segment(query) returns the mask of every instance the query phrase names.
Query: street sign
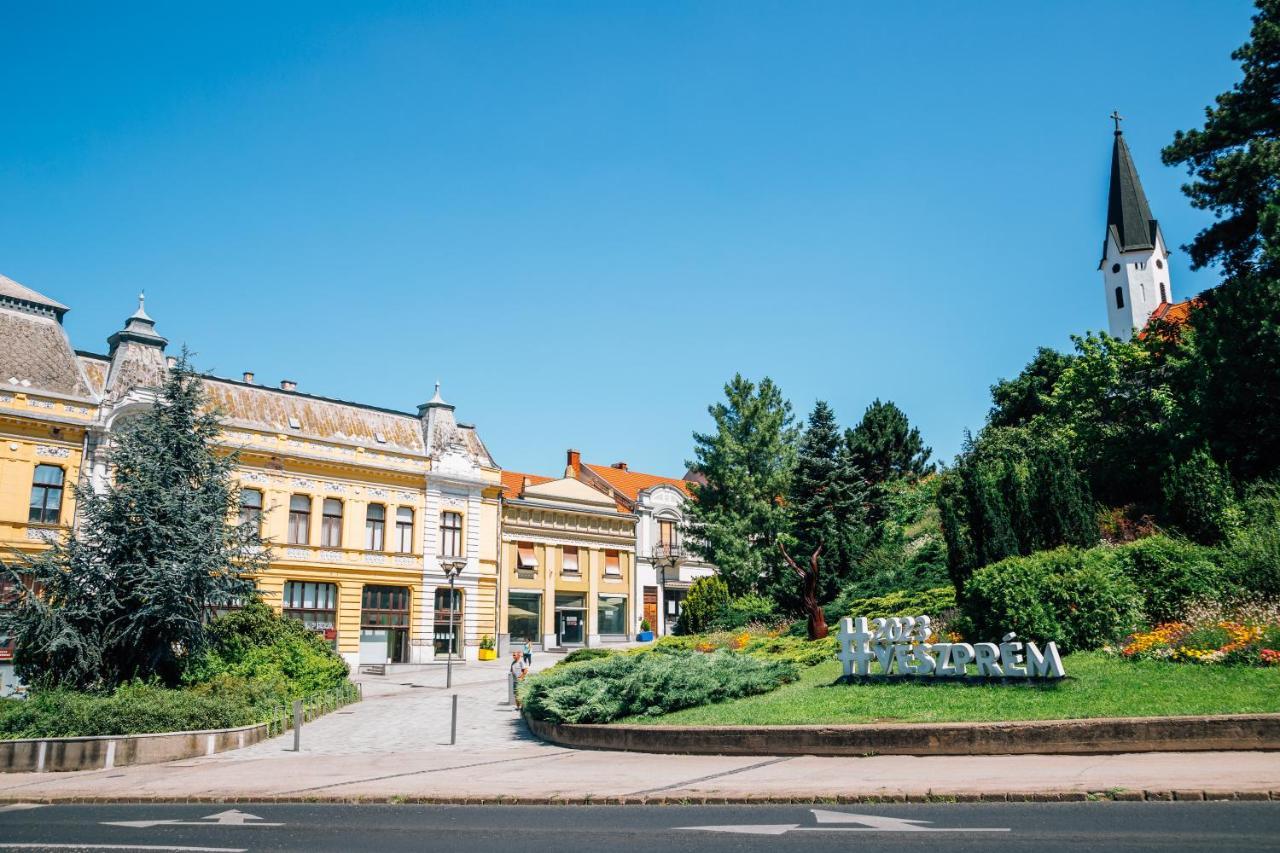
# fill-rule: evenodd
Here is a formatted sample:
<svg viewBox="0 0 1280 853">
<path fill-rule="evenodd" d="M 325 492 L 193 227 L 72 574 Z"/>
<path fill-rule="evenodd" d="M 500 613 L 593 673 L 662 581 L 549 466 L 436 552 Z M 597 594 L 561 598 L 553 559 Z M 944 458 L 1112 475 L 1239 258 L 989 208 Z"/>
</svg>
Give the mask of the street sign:
<svg viewBox="0 0 1280 853">
<path fill-rule="evenodd" d="M 812 809 L 816 826 L 804 826 L 797 824 L 724 825 L 678 827 L 678 829 L 739 834 L 766 835 L 781 835 L 790 832 L 896 832 L 1009 832 L 1010 828 L 938 827 L 929 825 L 931 821 L 847 813 L 826 810 Z M 853 827 L 846 824 L 858 824 Z"/>
<path fill-rule="evenodd" d="M 229 826 L 270 827 L 283 826 L 283 823 L 264 822 L 260 817 L 233 809 L 207 816 L 196 821 L 170 820 L 114 821 L 104 821 L 102 825 L 107 825 L 134 828 L 150 828 L 158 826 Z"/>
</svg>

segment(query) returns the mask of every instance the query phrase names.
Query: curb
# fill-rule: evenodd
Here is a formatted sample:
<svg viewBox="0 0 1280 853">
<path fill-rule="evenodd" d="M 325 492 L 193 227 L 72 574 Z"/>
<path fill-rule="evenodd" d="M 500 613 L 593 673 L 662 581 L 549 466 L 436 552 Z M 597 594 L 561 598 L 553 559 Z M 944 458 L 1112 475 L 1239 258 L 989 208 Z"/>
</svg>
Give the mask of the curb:
<svg viewBox="0 0 1280 853">
<path fill-rule="evenodd" d="M 435 796 L 280 796 L 112 797 L 60 796 L 27 798 L 0 796 L 0 805 L 14 803 L 70 804 L 359 804 L 486 806 L 530 806 L 735 805 L 807 805 L 923 803 L 1054 802 L 1135 802 L 1218 801 L 1280 802 L 1280 790 L 1132 790 L 1114 788 L 1101 791 L 924 792 L 826 796 L 813 795 L 683 796 L 596 796 L 588 795 L 439 797 Z"/>
<path fill-rule="evenodd" d="M 633 752 L 694 755 L 853 756 L 884 755 L 993 755 L 1036 754 L 1049 755 L 1159 752 L 1280 750 L 1280 714 L 1252 714 L 1170 717 L 1104 718 L 1032 721 L 746 726 L 642 726 L 619 724 L 558 724 L 524 716 L 528 729 L 538 738 L 564 747 Z"/>
</svg>

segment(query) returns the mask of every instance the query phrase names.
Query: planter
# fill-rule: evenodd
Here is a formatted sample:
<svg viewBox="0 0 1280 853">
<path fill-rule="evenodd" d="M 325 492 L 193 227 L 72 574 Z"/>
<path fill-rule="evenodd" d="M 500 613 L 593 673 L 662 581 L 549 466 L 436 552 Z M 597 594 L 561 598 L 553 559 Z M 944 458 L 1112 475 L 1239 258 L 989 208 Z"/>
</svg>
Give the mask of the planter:
<svg viewBox="0 0 1280 853">
<path fill-rule="evenodd" d="M 637 634 L 637 642 L 652 642 L 655 636 L 653 631 L 642 631 Z"/>
<path fill-rule="evenodd" d="M 496 660 L 496 650 L 492 649 L 486 649 L 482 648 L 478 650 L 479 660 L 483 661 Z"/>
</svg>

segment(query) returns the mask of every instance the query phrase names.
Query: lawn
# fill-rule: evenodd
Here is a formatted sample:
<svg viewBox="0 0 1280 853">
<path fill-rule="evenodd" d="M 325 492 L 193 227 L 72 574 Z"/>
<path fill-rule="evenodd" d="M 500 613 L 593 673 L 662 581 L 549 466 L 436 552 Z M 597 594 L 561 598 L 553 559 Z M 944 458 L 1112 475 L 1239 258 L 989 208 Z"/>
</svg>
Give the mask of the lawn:
<svg viewBox="0 0 1280 853">
<path fill-rule="evenodd" d="M 842 668 L 836 660 L 805 669 L 798 681 L 766 694 L 687 709 L 656 717 L 631 717 L 620 722 L 642 725 L 763 725 L 904 722 L 987 721 L 1280 712 L 1280 668 L 1123 661 L 1098 651 L 1065 656 L 1064 666 L 1069 678 L 1057 683 L 1007 685 L 904 681 L 888 683 L 836 684 Z"/>
</svg>

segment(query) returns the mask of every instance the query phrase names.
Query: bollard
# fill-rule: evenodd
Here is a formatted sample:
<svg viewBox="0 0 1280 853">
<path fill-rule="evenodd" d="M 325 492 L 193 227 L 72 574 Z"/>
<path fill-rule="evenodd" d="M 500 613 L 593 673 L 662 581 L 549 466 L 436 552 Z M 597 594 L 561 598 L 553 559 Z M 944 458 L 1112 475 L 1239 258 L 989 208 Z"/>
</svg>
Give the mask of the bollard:
<svg viewBox="0 0 1280 853">
<path fill-rule="evenodd" d="M 294 741 L 293 751 L 300 752 L 300 737 L 303 719 L 302 700 L 293 700 L 293 707 Z"/>
<path fill-rule="evenodd" d="M 456 730 L 457 722 L 458 700 L 457 694 L 453 694 L 451 698 L 452 700 L 450 745 L 456 745 Z"/>
<path fill-rule="evenodd" d="M 508 680 L 508 691 L 507 706 L 515 706 L 515 693 L 516 677 L 514 673 L 509 673 Z"/>
</svg>

